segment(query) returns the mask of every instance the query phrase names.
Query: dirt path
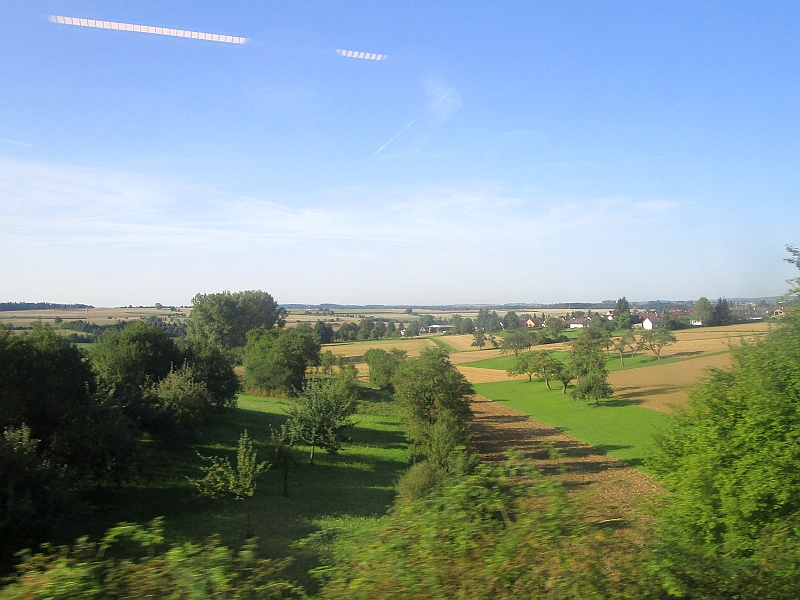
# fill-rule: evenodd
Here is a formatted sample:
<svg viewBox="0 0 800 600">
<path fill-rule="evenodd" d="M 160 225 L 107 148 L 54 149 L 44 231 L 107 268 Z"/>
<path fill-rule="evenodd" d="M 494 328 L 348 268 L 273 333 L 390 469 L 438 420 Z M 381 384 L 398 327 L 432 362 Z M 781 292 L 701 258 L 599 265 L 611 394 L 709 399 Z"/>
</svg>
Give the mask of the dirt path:
<svg viewBox="0 0 800 600">
<path fill-rule="evenodd" d="M 584 443 L 574 439 L 555 428 L 539 423 L 520 413 L 501 404 L 476 395 L 471 404 L 474 415 L 470 430 L 474 447 L 487 462 L 505 460 L 504 452 L 515 451 L 531 461 L 535 467 L 563 482 L 571 494 L 576 494 L 589 490 L 595 493 L 595 504 L 603 515 L 624 515 L 636 510 L 636 502 L 641 496 L 660 492 L 660 488 L 650 477 Z"/>
</svg>

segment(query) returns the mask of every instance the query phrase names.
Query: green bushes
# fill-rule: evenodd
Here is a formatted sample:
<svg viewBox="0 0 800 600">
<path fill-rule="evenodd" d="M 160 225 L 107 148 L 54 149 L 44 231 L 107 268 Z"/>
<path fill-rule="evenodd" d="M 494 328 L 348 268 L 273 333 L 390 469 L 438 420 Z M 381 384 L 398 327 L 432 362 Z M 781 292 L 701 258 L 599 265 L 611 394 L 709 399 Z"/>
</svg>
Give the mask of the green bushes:
<svg viewBox="0 0 800 600">
<path fill-rule="evenodd" d="M 246 369 L 245 382 L 248 388 L 267 391 L 272 390 L 288 393 L 295 393 L 301 389 L 307 367 L 319 364 L 320 347 L 319 338 L 312 332 L 295 329 L 286 330 L 262 327 L 248 332 L 244 361 Z"/>
<path fill-rule="evenodd" d="M 149 394 L 153 396 L 163 412 L 167 413 L 178 426 L 190 431 L 197 431 L 206 418 L 213 403 L 213 399 L 204 382 L 195 380 L 192 368 L 185 364 L 179 369 L 174 369 L 164 378 L 152 387 Z"/>
<path fill-rule="evenodd" d="M 44 553 L 27 556 L 17 569 L 17 574 L 8 585 L 0 589 L 0 600 L 29 600 L 106 599 L 121 600 L 147 598 L 271 599 L 303 597 L 302 590 L 281 578 L 281 572 L 285 564 L 257 558 L 255 542 L 248 542 L 237 552 L 230 550 L 213 537 L 201 545 L 186 543 L 163 549 L 163 525 L 159 519 L 146 528 L 133 524 L 122 523 L 109 530 L 100 543 L 91 543 L 85 538 L 78 540 L 73 547 L 45 548 Z"/>
<path fill-rule="evenodd" d="M 567 500 L 561 487 L 545 480 L 537 473 L 517 468 L 510 464 L 500 466 L 479 465 L 471 469 L 453 469 L 433 492 L 397 505 L 384 523 L 341 545 L 320 597 L 330 599 L 507 598 L 602 599 L 656 596 L 639 577 L 641 549 L 637 544 L 633 530 L 609 530 L 602 519 L 587 520 L 583 507 Z"/>
<path fill-rule="evenodd" d="M 376 348 L 368 349 L 364 354 L 364 360 L 369 366 L 369 381 L 380 388 L 394 393 L 394 387 L 392 381 L 395 372 L 399 366 L 406 358 L 406 351 L 397 348 L 393 348 L 388 352 L 384 350 Z"/>
</svg>

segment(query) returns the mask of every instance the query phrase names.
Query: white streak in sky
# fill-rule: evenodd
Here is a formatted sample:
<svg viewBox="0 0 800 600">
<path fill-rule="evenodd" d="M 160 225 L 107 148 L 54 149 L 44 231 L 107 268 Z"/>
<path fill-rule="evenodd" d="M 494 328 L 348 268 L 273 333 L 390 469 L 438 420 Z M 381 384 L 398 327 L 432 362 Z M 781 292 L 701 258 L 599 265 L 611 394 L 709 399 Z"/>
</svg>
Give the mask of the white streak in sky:
<svg viewBox="0 0 800 600">
<path fill-rule="evenodd" d="M 16 145 L 28 148 L 30 148 L 34 147 L 34 144 L 27 143 L 18 141 L 17 140 L 2 138 L 4 139 L 0 139 L 0 141 L 4 142 L 5 143 Z"/>
<path fill-rule="evenodd" d="M 374 153 L 374 156 L 378 154 L 393 141 L 412 126 L 415 123 L 430 112 L 440 104 L 452 91 L 452 90 L 446 93 L 434 104 L 419 116 L 413 120 L 405 127 L 389 140 Z"/>
<path fill-rule="evenodd" d="M 337 49 L 336 53 L 343 57 L 364 59 L 365 60 L 375 60 L 379 61 L 387 59 L 387 55 L 383 54 L 378 54 L 366 52 L 362 52 L 349 50 Z"/>
<path fill-rule="evenodd" d="M 185 30 L 166 28 L 135 24 L 123 23 L 63 16 L 49 15 L 48 20 L 54 23 L 86 27 L 153 34 L 187 38 L 226 43 L 245 44 L 249 38 L 242 37 Z"/>
</svg>

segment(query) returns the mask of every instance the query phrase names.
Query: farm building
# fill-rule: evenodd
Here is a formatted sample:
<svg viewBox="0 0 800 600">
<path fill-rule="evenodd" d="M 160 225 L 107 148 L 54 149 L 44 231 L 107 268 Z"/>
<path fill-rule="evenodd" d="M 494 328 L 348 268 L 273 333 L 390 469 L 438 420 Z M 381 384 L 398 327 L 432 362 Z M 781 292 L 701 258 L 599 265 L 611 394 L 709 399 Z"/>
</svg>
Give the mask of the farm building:
<svg viewBox="0 0 800 600">
<path fill-rule="evenodd" d="M 454 326 L 447 324 L 445 325 L 430 325 L 428 328 L 428 332 L 431 333 L 447 332 L 452 330 Z"/>
<path fill-rule="evenodd" d="M 586 318 L 574 318 L 566 320 L 566 323 L 570 329 L 575 328 L 583 328 L 589 326 L 590 319 Z"/>
<path fill-rule="evenodd" d="M 531 317 L 526 320 L 525 323 L 528 328 L 541 327 L 545 326 L 544 325 L 544 320 L 542 319 Z"/>
</svg>

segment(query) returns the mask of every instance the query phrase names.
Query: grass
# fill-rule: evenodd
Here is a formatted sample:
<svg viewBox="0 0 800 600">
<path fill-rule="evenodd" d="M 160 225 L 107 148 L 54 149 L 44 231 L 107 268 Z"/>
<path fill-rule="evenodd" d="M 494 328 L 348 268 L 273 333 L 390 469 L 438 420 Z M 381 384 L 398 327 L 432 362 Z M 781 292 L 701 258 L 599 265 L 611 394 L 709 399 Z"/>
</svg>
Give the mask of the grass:
<svg viewBox="0 0 800 600">
<path fill-rule="evenodd" d="M 552 391 L 546 389 L 544 383 L 514 380 L 505 382 L 474 384 L 478 394 L 501 403 L 531 417 L 540 422 L 557 428 L 574 438 L 587 443 L 633 466 L 641 468 L 652 445 L 652 435 L 665 427 L 669 417 L 665 414 L 648 409 L 631 402 L 612 400 L 603 401 L 599 407 L 571 399 L 571 395 L 561 395 L 559 385 L 554 385 Z"/>
<path fill-rule="evenodd" d="M 686 353 L 679 355 L 668 356 L 658 359 L 652 355 L 645 354 L 625 355 L 625 365 L 622 366 L 618 353 L 611 353 L 606 360 L 606 366 L 609 371 L 623 370 L 665 364 L 698 358 L 700 356 L 709 356 L 723 353 L 728 351 L 708 353 L 708 352 Z M 487 359 L 465 363 L 463 366 L 500 370 L 508 370 L 514 366 L 516 359 L 512 353 Z M 553 356 L 563 361 L 568 353 L 564 351 L 552 351 Z"/>
<path fill-rule="evenodd" d="M 443 340 L 438 338 L 431 337 L 430 340 L 435 344 L 449 353 L 456 353 L 461 351 L 457 349 Z"/>
<path fill-rule="evenodd" d="M 348 432 L 352 440 L 337 456 L 317 451 L 314 466 L 308 466 L 308 448 L 299 447 L 296 453 L 301 465 L 289 472 L 289 497 L 283 497 L 281 472 L 273 468 L 260 479 L 252 503 L 254 528 L 259 540 L 260 551 L 267 557 L 294 557 L 287 575 L 313 591 L 316 584 L 306 573 L 320 563 L 314 548 L 297 548 L 292 544 L 324 526 L 334 523 L 339 527 L 361 527 L 364 521 L 383 516 L 393 501 L 396 481 L 409 464 L 406 443 L 395 404 L 386 402 L 362 403 L 362 410 L 356 415 L 357 425 Z M 188 478 L 201 477 L 200 465 L 205 464 L 197 455 L 228 455 L 235 464 L 235 450 L 239 435 L 246 429 L 255 442 L 261 461 L 268 458 L 266 448 L 271 426 L 278 427 L 285 421 L 284 407 L 290 400 L 240 395 L 238 409 L 222 415 L 194 444 L 173 446 L 151 443 L 139 480 L 108 493 L 96 493 L 84 496 L 85 508 L 60 533 L 57 543 L 66 543 L 88 533 L 95 540 L 109 527 L 121 521 L 147 522 L 158 516 L 166 517 L 166 542 L 200 541 L 213 534 L 219 534 L 223 544 L 237 548 L 244 542 L 245 520 L 242 504 L 234 500 L 216 501 L 200 497 Z"/>
</svg>

